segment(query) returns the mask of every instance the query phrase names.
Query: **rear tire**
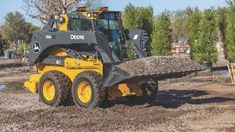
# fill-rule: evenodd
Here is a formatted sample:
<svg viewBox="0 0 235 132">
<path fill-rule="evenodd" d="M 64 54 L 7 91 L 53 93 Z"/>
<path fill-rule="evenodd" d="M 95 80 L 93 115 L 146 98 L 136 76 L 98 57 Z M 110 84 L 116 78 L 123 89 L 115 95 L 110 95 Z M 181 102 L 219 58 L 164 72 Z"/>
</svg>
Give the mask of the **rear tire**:
<svg viewBox="0 0 235 132">
<path fill-rule="evenodd" d="M 158 87 L 158 81 L 156 81 L 152 79 L 149 80 L 149 81 L 141 86 L 143 91 L 143 94 L 147 101 L 150 102 L 154 102 L 155 100 L 156 95 L 157 97 Z"/>
<path fill-rule="evenodd" d="M 74 81 L 72 89 L 72 94 L 74 103 L 79 107 L 84 108 L 92 108 L 99 107 L 105 102 L 106 98 L 106 89 L 102 87 L 101 82 L 101 77 L 98 73 L 89 71 L 90 72 L 84 72 L 79 74 Z"/>
<path fill-rule="evenodd" d="M 136 103 L 151 103 L 155 101 L 155 98 L 157 94 L 158 90 L 158 82 L 153 80 L 154 79 L 150 79 L 149 81 L 141 85 L 141 89 L 143 93 L 143 95 L 138 97 L 139 96 L 130 96 L 126 98 L 131 102 Z"/>
<path fill-rule="evenodd" d="M 42 75 L 41 79 L 40 79 L 38 91 L 40 99 L 46 104 L 54 107 L 58 107 L 60 105 L 65 105 L 67 100 L 68 100 L 69 96 L 71 96 L 70 92 L 71 86 L 71 82 L 69 78 L 64 74 L 62 72 L 56 71 L 50 71 Z"/>
</svg>

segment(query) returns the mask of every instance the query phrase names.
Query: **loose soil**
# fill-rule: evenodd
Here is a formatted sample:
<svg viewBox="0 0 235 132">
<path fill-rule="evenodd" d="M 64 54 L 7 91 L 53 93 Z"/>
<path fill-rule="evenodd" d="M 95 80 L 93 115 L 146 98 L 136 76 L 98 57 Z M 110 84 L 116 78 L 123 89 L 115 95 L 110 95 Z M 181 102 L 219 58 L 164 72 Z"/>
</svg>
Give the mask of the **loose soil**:
<svg viewBox="0 0 235 132">
<path fill-rule="evenodd" d="M 22 66 L 18 67 L 6 65 L 9 67 L 4 67 L 0 69 L 0 82 L 12 84 L 19 84 L 10 86 L 8 84 L 8 89 L 0 92 L 0 131 L 82 131 L 197 131 L 235 131 L 235 86 L 227 83 L 218 83 L 219 81 L 214 80 L 213 75 L 208 74 L 197 76 L 186 77 L 182 79 L 169 80 L 161 81 L 159 85 L 159 92 L 154 103 L 150 104 L 144 103 L 132 103 L 124 98 L 109 103 L 106 108 L 98 108 L 91 110 L 86 110 L 80 109 L 75 106 L 63 106 L 56 108 L 50 107 L 38 101 L 38 95 L 29 93 L 29 92 L 23 89 L 21 84 L 30 74 L 26 67 Z M 0 65 L 5 61 L 0 58 Z M 15 86 L 20 87 L 16 90 L 13 90 Z"/>
</svg>

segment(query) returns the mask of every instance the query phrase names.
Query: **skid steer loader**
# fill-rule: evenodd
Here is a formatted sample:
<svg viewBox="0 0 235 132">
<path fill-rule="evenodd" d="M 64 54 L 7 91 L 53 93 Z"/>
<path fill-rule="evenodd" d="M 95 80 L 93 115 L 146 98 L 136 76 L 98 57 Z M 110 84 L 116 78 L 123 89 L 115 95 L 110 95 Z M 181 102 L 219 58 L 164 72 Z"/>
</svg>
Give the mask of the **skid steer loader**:
<svg viewBox="0 0 235 132">
<path fill-rule="evenodd" d="M 127 53 L 127 42 L 130 42 L 133 46 L 133 51 L 135 52 L 136 58 L 141 58 L 146 57 L 149 39 L 146 32 L 140 29 L 134 30 L 125 30 L 122 24 L 121 13 L 117 11 L 108 11 L 108 7 L 103 7 L 96 11 L 87 11 L 85 7 L 80 7 L 76 12 L 62 14 L 58 17 L 52 16 L 43 30 L 39 30 L 34 32 L 32 37 L 31 48 L 28 60 L 31 65 L 37 65 L 37 73 L 31 76 L 29 81 L 25 82 L 24 86 L 33 93 L 38 93 L 40 98 L 45 104 L 53 106 L 65 105 L 71 98 L 78 107 L 85 108 L 92 108 L 100 106 L 107 100 L 111 100 L 123 96 L 130 97 L 141 96 L 153 101 L 158 89 L 157 78 L 159 74 L 144 75 L 140 74 L 130 74 L 117 66 L 129 60 Z M 186 72 L 193 72 L 200 69 L 196 68 L 188 71 L 176 72 L 184 76 Z M 168 77 L 175 74 L 175 72 L 167 73 L 162 71 L 161 77 L 163 75 Z"/>
</svg>

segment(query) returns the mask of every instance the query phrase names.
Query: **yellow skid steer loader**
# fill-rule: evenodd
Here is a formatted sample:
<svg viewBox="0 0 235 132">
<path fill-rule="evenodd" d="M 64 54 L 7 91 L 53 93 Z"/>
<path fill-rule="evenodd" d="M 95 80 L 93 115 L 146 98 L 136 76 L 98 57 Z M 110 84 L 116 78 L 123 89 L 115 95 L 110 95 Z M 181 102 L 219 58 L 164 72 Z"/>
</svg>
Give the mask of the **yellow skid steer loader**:
<svg viewBox="0 0 235 132">
<path fill-rule="evenodd" d="M 201 69 L 200 65 L 188 59 L 184 59 L 175 57 L 146 57 L 149 40 L 147 33 L 143 30 L 139 29 L 133 30 L 125 30 L 122 24 L 121 13 L 117 11 L 108 11 L 108 7 L 104 7 L 97 11 L 87 11 L 85 7 L 80 7 L 77 11 L 70 13 L 62 14 L 58 17 L 51 16 L 46 27 L 42 30 L 38 30 L 33 33 L 29 58 L 29 64 L 37 66 L 37 73 L 31 76 L 29 81 L 25 82 L 24 86 L 33 93 L 38 93 L 42 101 L 48 105 L 54 106 L 65 105 L 71 98 L 77 106 L 84 108 L 92 108 L 100 106 L 107 100 L 115 99 L 122 96 L 129 97 L 142 96 L 149 100 L 153 101 L 158 89 L 158 80 L 175 76 L 180 77 Z M 127 41 L 133 45 L 133 51 L 135 52 L 136 58 L 132 60 L 128 58 L 127 51 Z M 174 66 L 175 63 L 179 63 L 181 65 Z M 157 68 L 162 70 L 153 71 Z M 167 63 L 170 67 L 165 66 Z"/>
</svg>

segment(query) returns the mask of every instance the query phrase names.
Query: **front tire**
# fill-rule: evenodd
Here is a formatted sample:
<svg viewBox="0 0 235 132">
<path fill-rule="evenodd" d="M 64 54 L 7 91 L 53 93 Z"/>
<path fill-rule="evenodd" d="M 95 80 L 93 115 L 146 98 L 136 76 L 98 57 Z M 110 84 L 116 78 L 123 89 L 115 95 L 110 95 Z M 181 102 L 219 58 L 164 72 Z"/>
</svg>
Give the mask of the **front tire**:
<svg viewBox="0 0 235 132">
<path fill-rule="evenodd" d="M 91 108 L 100 107 L 104 102 L 106 98 L 106 89 L 101 86 L 101 77 L 98 73 L 89 71 L 90 72 L 83 72 L 78 75 L 74 81 L 74 83 L 72 89 L 72 94 L 74 103 L 79 107 L 84 108 Z"/>
<path fill-rule="evenodd" d="M 50 71 L 42 75 L 41 79 L 40 79 L 38 91 L 40 99 L 46 104 L 54 107 L 58 107 L 60 105 L 65 105 L 65 104 L 67 100 L 70 95 L 71 83 L 70 79 L 64 74 L 62 72 L 56 71 Z"/>
</svg>

